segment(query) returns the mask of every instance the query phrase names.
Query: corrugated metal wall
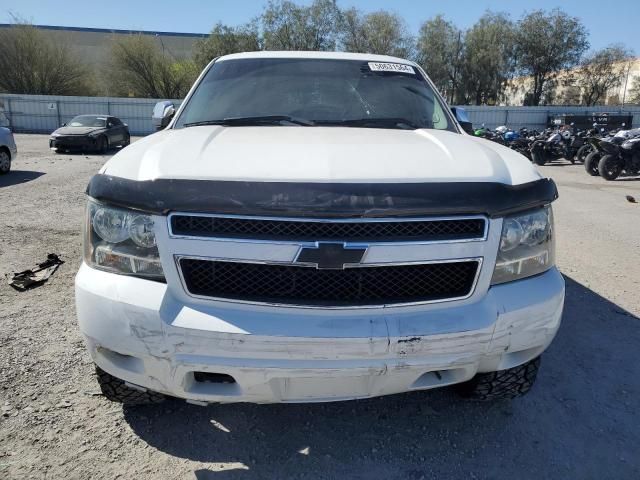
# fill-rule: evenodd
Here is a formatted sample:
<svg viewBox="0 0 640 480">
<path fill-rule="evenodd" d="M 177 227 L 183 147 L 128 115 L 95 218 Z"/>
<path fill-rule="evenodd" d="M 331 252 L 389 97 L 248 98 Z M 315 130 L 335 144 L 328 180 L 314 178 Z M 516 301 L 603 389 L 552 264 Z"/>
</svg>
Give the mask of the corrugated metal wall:
<svg viewBox="0 0 640 480">
<path fill-rule="evenodd" d="M 484 123 L 486 127 L 493 128 L 501 125 L 505 125 L 516 130 L 523 127 L 540 130 L 546 128 L 549 115 L 570 114 L 588 115 L 598 112 L 633 115 L 633 125 L 636 127 L 640 126 L 640 106 L 627 106 L 623 107 L 615 106 L 580 107 L 566 106 L 517 107 L 470 106 L 464 106 L 474 126 L 479 126 Z"/>
<path fill-rule="evenodd" d="M 103 114 L 116 116 L 128 125 L 132 135 L 146 135 L 153 132 L 151 117 L 153 107 L 158 100 L 152 99 L 97 97 L 50 96 L 28 95 L 16 95 L 0 94 L 0 108 L 3 104 L 4 114 L 14 131 L 32 133 L 49 133 L 79 114 Z M 177 107 L 182 100 L 174 100 Z"/>
<path fill-rule="evenodd" d="M 79 114 L 108 114 L 116 116 L 129 125 L 132 135 L 145 135 L 153 132 L 151 121 L 151 115 L 154 104 L 160 100 L 152 99 L 96 97 L 49 96 L 0 94 L 0 113 L 4 107 L 4 113 L 13 129 L 18 132 L 49 133 Z M 479 126 L 483 123 L 491 129 L 503 124 L 515 129 L 523 127 L 541 129 L 545 128 L 549 115 L 558 114 L 590 114 L 596 112 L 604 112 L 634 115 L 633 126 L 640 126 L 640 106 L 618 107 L 605 106 L 599 107 L 572 107 L 554 106 L 532 107 L 511 107 L 465 106 L 473 125 Z M 177 107 L 181 100 L 174 100 Z"/>
</svg>

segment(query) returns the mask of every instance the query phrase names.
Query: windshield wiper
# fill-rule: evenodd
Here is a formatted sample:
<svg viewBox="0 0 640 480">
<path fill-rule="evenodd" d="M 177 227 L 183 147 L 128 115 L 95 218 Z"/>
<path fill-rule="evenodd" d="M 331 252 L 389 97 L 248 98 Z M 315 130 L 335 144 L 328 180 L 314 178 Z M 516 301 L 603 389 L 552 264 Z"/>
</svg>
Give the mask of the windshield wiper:
<svg viewBox="0 0 640 480">
<path fill-rule="evenodd" d="M 360 119 L 336 120 L 319 121 L 321 120 L 316 121 L 316 124 L 321 125 L 343 126 L 354 127 L 392 128 L 411 129 L 427 128 L 416 125 L 413 121 L 402 118 L 362 118 Z"/>
<path fill-rule="evenodd" d="M 313 121 L 297 117 L 282 115 L 271 115 L 267 116 L 235 117 L 230 117 L 217 120 L 209 120 L 187 123 L 182 126 L 186 127 L 208 125 L 237 126 L 270 125 L 281 125 L 288 122 L 292 124 L 304 126 L 312 126 L 316 124 Z"/>
</svg>

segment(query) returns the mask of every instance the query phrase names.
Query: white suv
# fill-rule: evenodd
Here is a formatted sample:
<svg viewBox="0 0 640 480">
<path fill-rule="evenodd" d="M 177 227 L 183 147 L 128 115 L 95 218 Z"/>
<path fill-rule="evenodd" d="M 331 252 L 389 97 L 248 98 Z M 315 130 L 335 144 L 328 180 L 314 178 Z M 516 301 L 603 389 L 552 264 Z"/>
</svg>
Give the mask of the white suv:
<svg viewBox="0 0 640 480">
<path fill-rule="evenodd" d="M 528 392 L 535 379 L 541 356 L 559 328 L 564 298 L 564 280 L 554 265 L 554 231 L 551 204 L 558 196 L 554 182 L 541 177 L 528 160 L 506 147 L 466 135 L 422 69 L 415 63 L 398 58 L 361 54 L 305 52 L 261 52 L 230 55 L 211 61 L 165 129 L 117 153 L 89 183 L 86 215 L 84 262 L 76 278 L 77 315 L 105 395 L 112 400 L 133 404 L 160 401 L 167 395 L 202 404 L 218 402 L 317 402 L 354 399 L 453 385 L 465 396 L 481 399 L 512 397 Z"/>
</svg>

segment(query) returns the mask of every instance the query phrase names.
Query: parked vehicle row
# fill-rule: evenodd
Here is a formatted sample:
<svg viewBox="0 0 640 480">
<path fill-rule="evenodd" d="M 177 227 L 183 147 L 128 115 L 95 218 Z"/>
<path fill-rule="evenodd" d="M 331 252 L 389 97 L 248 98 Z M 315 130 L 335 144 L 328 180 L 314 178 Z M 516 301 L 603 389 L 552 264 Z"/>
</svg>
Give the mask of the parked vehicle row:
<svg viewBox="0 0 640 480">
<path fill-rule="evenodd" d="M 519 152 L 539 166 L 563 158 L 573 163 L 584 163 L 585 169 L 592 176 L 600 175 L 607 180 L 613 180 L 622 175 L 638 175 L 640 171 L 640 129 L 605 131 L 594 127 L 588 130 L 576 130 L 573 124 L 547 129 L 543 132 L 529 131 L 525 128 L 515 131 L 504 126 L 498 127 L 494 130 L 487 129 L 484 125 L 474 131 L 474 135 L 499 143 Z"/>
</svg>

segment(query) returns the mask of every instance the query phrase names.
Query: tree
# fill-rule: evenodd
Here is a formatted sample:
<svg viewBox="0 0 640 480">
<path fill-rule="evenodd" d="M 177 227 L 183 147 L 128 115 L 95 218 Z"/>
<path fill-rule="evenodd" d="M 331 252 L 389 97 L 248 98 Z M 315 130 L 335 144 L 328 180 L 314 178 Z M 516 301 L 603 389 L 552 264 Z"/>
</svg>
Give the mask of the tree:
<svg viewBox="0 0 640 480">
<path fill-rule="evenodd" d="M 194 60 L 199 67 L 203 68 L 214 58 L 220 56 L 239 52 L 252 51 L 257 51 L 261 49 L 261 42 L 256 22 L 238 27 L 230 27 L 220 23 L 216 24 L 207 38 L 202 40 L 197 43 L 195 49 Z"/>
<path fill-rule="evenodd" d="M 324 51 L 336 49 L 340 12 L 334 0 L 314 0 L 310 7 L 299 5 L 287 0 L 270 0 L 260 19 L 264 37 L 264 49 L 269 50 L 301 50 Z"/>
<path fill-rule="evenodd" d="M 91 82 L 92 75 L 88 68 L 76 59 L 67 45 L 46 36 L 35 27 L 25 23 L 17 23 L 9 28 L 0 30 L 0 91 L 19 94 L 66 95 L 88 95 L 92 93 Z"/>
<path fill-rule="evenodd" d="M 612 88 L 619 87 L 626 74 L 632 56 L 631 52 L 621 45 L 610 45 L 610 46 L 590 54 L 583 59 L 579 68 L 574 74 L 574 84 L 581 89 L 583 103 L 589 106 L 595 105 L 602 101 L 606 100 L 606 95 Z"/>
<path fill-rule="evenodd" d="M 397 15 L 386 11 L 380 11 L 364 14 L 354 8 L 342 12 L 340 25 L 342 49 L 350 52 L 367 53 L 396 56 L 406 58 L 414 57 L 415 52 L 415 39 L 408 33 L 408 29 L 403 19 Z"/>
<path fill-rule="evenodd" d="M 533 89 L 529 94 L 531 105 L 539 105 L 546 90 L 548 95 L 550 91 L 548 83 L 555 78 L 560 71 L 570 68 L 578 64 L 581 56 L 587 49 L 589 45 L 586 29 L 578 18 L 570 16 L 558 8 L 548 13 L 542 10 L 533 11 L 522 18 L 518 23 L 515 38 L 515 54 L 519 71 L 524 75 L 532 76 L 533 82 Z"/>
<path fill-rule="evenodd" d="M 423 23 L 420 29 L 417 46 L 418 50 L 418 60 L 425 69 L 439 90 L 448 97 L 450 103 L 453 103 L 454 97 L 459 85 L 459 77 L 464 46 L 461 31 L 441 15 L 437 16 Z"/>
<path fill-rule="evenodd" d="M 479 20 L 464 36 L 464 48 L 462 58 L 461 75 L 459 91 L 459 102 L 462 98 L 465 103 L 474 103 L 478 105 L 489 103 L 495 104 L 505 87 L 505 83 L 510 77 L 514 69 L 514 59 L 513 52 L 515 31 L 512 23 L 506 14 L 487 12 Z"/>
<path fill-rule="evenodd" d="M 111 63 L 108 72 L 115 95 L 136 96 L 154 98 L 181 98 L 185 96 L 198 73 L 198 69 L 192 61 L 184 59 L 175 59 L 162 48 L 153 37 L 137 34 L 113 42 L 111 54 Z"/>
</svg>

